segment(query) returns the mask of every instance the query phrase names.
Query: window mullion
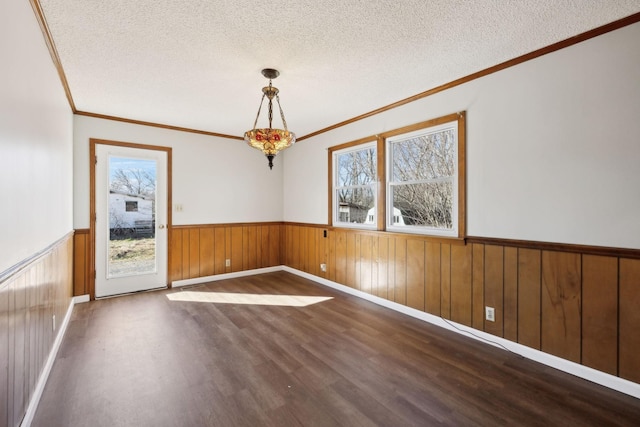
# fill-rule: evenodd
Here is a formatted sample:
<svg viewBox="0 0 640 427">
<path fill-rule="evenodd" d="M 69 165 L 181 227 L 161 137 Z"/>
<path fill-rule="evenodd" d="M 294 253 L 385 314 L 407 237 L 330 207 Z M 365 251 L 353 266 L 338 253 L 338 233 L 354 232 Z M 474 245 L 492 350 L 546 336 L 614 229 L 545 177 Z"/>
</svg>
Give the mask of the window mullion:
<svg viewBox="0 0 640 427">
<path fill-rule="evenodd" d="M 385 181 L 386 183 L 385 140 L 382 136 L 377 136 L 377 140 L 376 144 L 377 150 L 377 173 L 378 179 L 377 184 L 377 197 L 376 226 L 377 230 L 386 230 L 386 188 Z"/>
</svg>

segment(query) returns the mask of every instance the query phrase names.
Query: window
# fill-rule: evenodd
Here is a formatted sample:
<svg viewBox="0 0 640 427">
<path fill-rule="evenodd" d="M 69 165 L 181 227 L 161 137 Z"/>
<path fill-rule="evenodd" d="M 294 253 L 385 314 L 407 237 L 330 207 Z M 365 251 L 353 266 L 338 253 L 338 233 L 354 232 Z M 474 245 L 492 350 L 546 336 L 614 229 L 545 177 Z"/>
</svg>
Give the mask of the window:
<svg viewBox="0 0 640 427">
<path fill-rule="evenodd" d="M 334 209 L 332 213 L 334 226 L 352 226 L 364 228 L 377 228 L 374 221 L 377 204 L 377 150 L 374 142 L 362 145 L 340 149 L 332 152 L 333 176 L 332 180 L 333 184 L 332 200 Z"/>
<path fill-rule="evenodd" d="M 415 233 L 445 237 L 465 237 L 465 112 L 449 115 L 333 147 L 329 149 L 330 181 L 330 217 L 334 226 L 360 228 L 407 233 Z"/>
<path fill-rule="evenodd" d="M 457 236 L 458 164 L 457 121 L 398 135 L 387 139 L 387 229 L 447 236 Z M 399 216 L 404 221 L 400 225 Z"/>
<path fill-rule="evenodd" d="M 128 212 L 137 212 L 138 210 L 138 202 L 136 201 L 125 201 L 125 210 Z"/>
</svg>

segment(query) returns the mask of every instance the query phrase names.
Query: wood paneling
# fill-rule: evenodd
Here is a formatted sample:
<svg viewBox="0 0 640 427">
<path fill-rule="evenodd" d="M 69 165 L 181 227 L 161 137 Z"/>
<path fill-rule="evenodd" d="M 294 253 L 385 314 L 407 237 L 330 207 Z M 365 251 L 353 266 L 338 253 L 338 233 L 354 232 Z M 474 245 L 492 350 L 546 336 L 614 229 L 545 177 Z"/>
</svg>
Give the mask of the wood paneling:
<svg viewBox="0 0 640 427">
<path fill-rule="evenodd" d="M 309 259 L 311 251 L 319 264 L 318 254 L 327 253 L 328 278 L 333 281 L 421 310 L 602 371 L 640 382 L 640 314 L 640 251 L 611 248 L 606 257 L 607 249 L 540 242 L 531 242 L 505 240 L 473 238 L 474 244 L 412 235 L 355 230 L 329 227 L 327 239 L 319 237 L 323 229 L 316 225 L 286 224 L 283 230 L 309 236 L 309 230 L 319 233 L 303 242 L 286 237 L 283 257 L 290 267 L 296 258 Z M 484 306 L 495 307 L 496 322 L 485 321 Z"/>
<path fill-rule="evenodd" d="M 70 234 L 64 237 L 36 256 L 13 269 L 11 273 L 0 280 L 0 426 L 17 426 L 22 421 L 40 375 L 52 348 L 56 335 L 69 307 L 74 290 L 85 292 L 83 247 L 85 247 L 87 233 L 80 233 L 80 238 L 75 238 Z M 79 251 L 74 251 L 75 242 L 79 242 Z M 77 261 L 80 265 L 76 268 L 73 263 Z M 55 315 L 55 331 L 52 326 Z"/>
<path fill-rule="evenodd" d="M 331 277 L 334 277 L 334 280 L 339 283 L 346 284 L 347 282 L 347 266 L 348 262 L 347 257 L 347 233 L 343 231 L 339 231 L 330 234 L 335 235 L 335 265 L 329 267 L 330 271 L 332 271 Z"/>
<path fill-rule="evenodd" d="M 395 277 L 395 265 L 396 249 L 396 245 L 395 238 L 388 238 L 389 248 L 389 256 L 387 260 L 388 273 L 387 294 L 387 299 L 390 301 L 395 301 L 396 286 Z"/>
<path fill-rule="evenodd" d="M 224 251 L 225 255 L 225 273 L 228 273 L 232 271 L 232 258 L 231 260 L 232 252 L 232 231 L 236 228 L 225 227 L 225 247 Z"/>
<path fill-rule="evenodd" d="M 172 255 L 169 267 L 170 276 L 172 281 L 210 276 L 220 274 L 273 266 L 281 265 L 281 230 L 284 226 L 280 224 L 257 224 L 205 225 L 181 226 L 172 228 L 172 241 L 169 249 Z M 230 266 L 226 267 L 226 260 L 230 261 Z M 298 236 L 300 231 L 296 226 Z"/>
<path fill-rule="evenodd" d="M 271 228 L 268 226 L 261 226 L 258 231 L 259 235 L 259 242 L 257 250 L 258 263 L 258 267 L 262 268 L 266 267 L 270 265 L 270 242 L 278 243 L 277 236 L 271 236 Z"/>
<path fill-rule="evenodd" d="M 312 253 L 315 257 L 315 242 L 310 238 L 309 234 L 310 228 L 304 227 L 299 227 L 299 233 L 300 249 L 305 248 L 301 252 L 299 258 L 299 266 L 301 270 L 307 272 L 311 271 L 311 267 L 310 263 L 309 254 Z"/>
<path fill-rule="evenodd" d="M 407 266 L 406 305 L 413 308 L 423 311 L 425 310 L 425 244 L 423 240 L 410 239 L 406 241 L 407 255 Z"/>
<path fill-rule="evenodd" d="M 320 264 L 322 263 L 323 254 L 323 250 L 319 246 L 319 244 L 322 240 L 322 230 L 319 228 L 313 228 L 308 230 L 307 237 L 310 256 L 308 258 L 307 264 L 308 266 L 307 271 L 316 276 L 321 277 L 322 273 L 320 268 Z"/>
<path fill-rule="evenodd" d="M 290 254 L 291 254 L 290 261 L 289 265 L 293 268 L 300 269 L 301 267 L 300 258 L 301 254 L 300 237 L 300 227 L 296 226 L 291 226 L 288 230 L 291 234 L 291 238 L 292 244 Z"/>
<path fill-rule="evenodd" d="M 231 227 L 231 252 L 230 256 L 231 262 L 231 271 L 236 272 L 243 270 L 243 258 L 244 254 L 243 247 L 243 227 Z"/>
<path fill-rule="evenodd" d="M 378 244 L 377 251 L 377 270 L 376 295 L 385 299 L 393 299 L 389 295 L 389 271 L 388 267 L 389 261 L 389 238 L 381 236 L 376 239 Z"/>
<path fill-rule="evenodd" d="M 372 284 L 373 280 L 373 270 L 372 266 L 373 262 L 373 237 L 369 235 L 362 235 L 360 241 L 360 289 L 366 293 L 373 294 Z"/>
<path fill-rule="evenodd" d="M 182 250 L 181 257 L 177 259 L 181 260 L 182 278 L 187 279 L 192 278 L 191 273 L 191 261 L 190 256 L 191 252 L 190 231 L 189 229 L 182 229 L 175 234 L 181 235 L 182 241 Z"/>
<path fill-rule="evenodd" d="M 541 252 L 538 250 L 518 248 L 518 342 L 522 344 L 539 350 L 541 336 L 540 332 L 541 304 L 540 300 L 541 294 Z"/>
<path fill-rule="evenodd" d="M 188 266 L 189 274 L 189 278 L 200 277 L 200 230 L 196 228 L 196 229 L 188 229 L 189 237 L 189 252 L 188 256 L 189 262 Z"/>
<path fill-rule="evenodd" d="M 203 228 L 199 230 L 199 276 L 209 276 L 213 275 L 215 270 L 214 265 L 214 230 L 211 228 Z"/>
<path fill-rule="evenodd" d="M 504 311 L 503 303 L 504 293 L 504 246 L 486 245 L 484 257 L 485 262 L 484 287 L 484 296 L 485 306 L 495 308 L 495 322 L 485 320 L 484 325 L 484 330 L 489 333 L 502 337 L 504 333 L 503 327 Z"/>
<path fill-rule="evenodd" d="M 395 293 L 394 291 L 395 302 L 406 305 L 407 272 L 407 239 L 403 237 L 395 237 L 395 244 Z"/>
<path fill-rule="evenodd" d="M 619 353 L 619 375 L 624 378 L 640 384 L 640 279 L 640 260 L 636 260 L 620 259 L 620 281 L 619 285 L 620 293 L 620 302 Z"/>
<path fill-rule="evenodd" d="M 618 259 L 611 257 L 584 255 L 582 260 L 582 364 L 613 375 L 617 375 L 618 313 Z"/>
<path fill-rule="evenodd" d="M 425 311 L 436 316 L 441 316 L 441 270 L 440 266 L 441 250 L 440 243 L 425 242 L 426 249 L 425 270 L 425 284 L 426 288 L 425 295 Z"/>
<path fill-rule="evenodd" d="M 73 283 L 74 285 L 73 296 L 90 295 L 90 269 L 89 248 L 90 242 L 88 229 L 83 230 L 76 230 L 73 239 L 73 254 L 74 258 L 73 263 Z"/>
<path fill-rule="evenodd" d="M 282 255 L 283 250 L 282 243 L 282 225 L 269 225 L 269 233 L 268 240 L 265 242 L 263 239 L 263 244 L 268 250 L 269 255 L 267 263 L 264 267 L 270 267 L 279 265 L 283 264 L 282 259 Z"/>
<path fill-rule="evenodd" d="M 482 330 L 484 329 L 484 318 L 485 320 L 484 306 L 484 245 L 480 244 L 473 244 L 472 247 L 472 325 L 475 329 Z"/>
<path fill-rule="evenodd" d="M 451 319 L 451 245 L 447 244 L 441 244 L 440 273 L 441 303 L 441 309 L 440 316 L 446 319 Z"/>
<path fill-rule="evenodd" d="M 516 342 L 518 341 L 518 252 L 518 248 L 506 247 L 504 249 L 504 306 L 503 310 L 504 314 L 504 338 Z"/>
<path fill-rule="evenodd" d="M 581 280 L 580 255 L 553 251 L 542 251 L 542 296 L 541 300 L 542 312 L 541 347 L 542 351 L 579 363 L 581 350 L 581 300 L 580 296 Z"/>
<path fill-rule="evenodd" d="M 224 227 L 219 227 L 214 229 L 215 248 L 214 251 L 214 274 L 222 274 L 226 272 L 226 242 L 225 244 L 226 236 L 226 232 Z"/>
<path fill-rule="evenodd" d="M 471 253 L 472 249 L 472 245 L 451 245 L 451 320 L 467 326 L 472 326 L 472 258 Z"/>
<path fill-rule="evenodd" d="M 346 233 L 346 267 L 345 269 L 346 275 L 344 284 L 353 288 L 357 288 L 356 275 L 356 238 L 358 235 L 354 233 Z"/>
</svg>

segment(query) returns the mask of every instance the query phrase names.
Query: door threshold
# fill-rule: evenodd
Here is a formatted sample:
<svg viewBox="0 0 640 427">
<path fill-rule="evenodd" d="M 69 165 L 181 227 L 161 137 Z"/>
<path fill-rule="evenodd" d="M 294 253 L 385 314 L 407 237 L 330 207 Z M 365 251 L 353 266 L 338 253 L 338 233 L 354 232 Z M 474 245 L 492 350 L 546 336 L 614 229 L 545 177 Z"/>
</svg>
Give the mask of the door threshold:
<svg viewBox="0 0 640 427">
<path fill-rule="evenodd" d="M 98 297 L 97 295 L 94 300 L 100 300 L 112 298 L 120 297 L 137 294 L 142 293 L 151 292 L 169 289 L 168 285 L 166 285 L 162 287 L 153 288 L 142 290 L 117 294 Z"/>
</svg>

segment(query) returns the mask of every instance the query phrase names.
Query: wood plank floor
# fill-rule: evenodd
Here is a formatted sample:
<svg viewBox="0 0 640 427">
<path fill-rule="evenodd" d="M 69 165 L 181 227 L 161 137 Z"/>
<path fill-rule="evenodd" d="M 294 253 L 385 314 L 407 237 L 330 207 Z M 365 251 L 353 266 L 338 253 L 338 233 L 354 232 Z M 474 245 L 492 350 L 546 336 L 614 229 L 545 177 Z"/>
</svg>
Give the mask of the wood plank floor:
<svg viewBox="0 0 640 427">
<path fill-rule="evenodd" d="M 369 426 L 485 426 L 506 425 L 529 426 L 637 426 L 640 421 L 640 401 L 499 349 L 453 333 L 284 272 L 227 280 L 189 288 L 143 293 L 77 305 L 36 414 L 33 426 Z M 255 294 L 332 297 L 309 306 L 258 305 Z M 246 293 L 234 304 L 232 295 L 219 293 Z M 282 303 L 298 303 L 303 298 L 284 298 Z M 225 297 L 228 303 L 210 302 Z"/>
</svg>

